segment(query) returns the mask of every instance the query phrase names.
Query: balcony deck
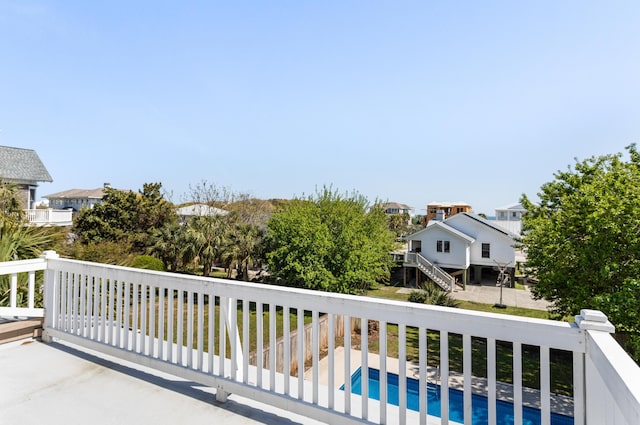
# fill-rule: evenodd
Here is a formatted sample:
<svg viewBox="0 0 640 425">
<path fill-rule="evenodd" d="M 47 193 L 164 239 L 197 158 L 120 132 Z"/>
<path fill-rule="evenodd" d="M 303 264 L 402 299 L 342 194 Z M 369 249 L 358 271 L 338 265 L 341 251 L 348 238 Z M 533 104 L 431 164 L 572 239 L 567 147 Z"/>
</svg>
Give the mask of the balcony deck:
<svg viewBox="0 0 640 425">
<path fill-rule="evenodd" d="M 0 424 L 65 423 L 75 417 L 94 423 L 173 423 L 200 419 L 225 423 L 458 424 L 473 425 L 476 408 L 472 395 L 484 394 L 487 421 L 491 425 L 531 423 L 523 413 L 532 402 L 539 406 L 537 424 L 554 425 L 554 412 L 563 407 L 572 412 L 574 425 L 638 425 L 640 421 L 640 369 L 609 334 L 615 330 L 602 312 L 584 309 L 573 324 L 425 305 L 397 301 L 326 293 L 234 281 L 149 271 L 58 258 L 52 251 L 37 259 L 0 263 L 0 275 L 6 276 L 10 285 L 9 303 L 0 307 L 0 316 L 44 318 L 42 343 L 0 345 Z M 551 377 L 558 352 L 563 353 L 564 385 L 572 399 L 572 405 L 558 398 Z M 440 387 L 434 400 L 429 385 L 435 367 Z M 513 400 L 511 414 L 497 407 L 504 398 Z M 369 382 L 369 368 L 379 370 L 379 384 Z M 351 376 L 360 367 L 361 386 L 352 385 Z M 43 289 L 44 307 L 37 306 L 35 294 Z M 451 408 L 454 392 L 459 404 Z M 392 377 L 398 389 L 391 392 Z"/>
<path fill-rule="evenodd" d="M 226 403 L 215 402 L 215 390 L 181 378 L 106 355 L 59 342 L 47 344 L 31 340 L 24 340 L 0 345 L 0 376 L 2 380 L 0 387 L 0 424 L 40 425 L 44 422 L 50 425 L 66 425 L 84 420 L 93 425 L 108 425 L 126 423 L 145 425 L 149 424 L 170 425 L 185 423 L 185 417 L 191 423 L 222 423 L 229 425 L 272 424 L 276 425 L 317 424 L 322 423 L 236 395 L 230 395 Z"/>
</svg>

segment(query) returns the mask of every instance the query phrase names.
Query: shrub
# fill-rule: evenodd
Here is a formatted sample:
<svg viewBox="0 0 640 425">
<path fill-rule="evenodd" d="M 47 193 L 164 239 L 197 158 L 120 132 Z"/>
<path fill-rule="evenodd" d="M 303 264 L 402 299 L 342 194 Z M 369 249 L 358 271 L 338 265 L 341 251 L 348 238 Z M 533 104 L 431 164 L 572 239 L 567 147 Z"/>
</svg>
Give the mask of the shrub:
<svg viewBox="0 0 640 425">
<path fill-rule="evenodd" d="M 129 267 L 151 270 L 160 271 L 165 271 L 163 262 L 159 259 L 152 256 L 146 255 L 141 255 L 134 258 Z"/>
<path fill-rule="evenodd" d="M 423 303 L 427 300 L 428 294 L 427 292 L 423 291 L 413 291 L 409 294 L 408 301 L 410 302 L 419 303 Z"/>
</svg>

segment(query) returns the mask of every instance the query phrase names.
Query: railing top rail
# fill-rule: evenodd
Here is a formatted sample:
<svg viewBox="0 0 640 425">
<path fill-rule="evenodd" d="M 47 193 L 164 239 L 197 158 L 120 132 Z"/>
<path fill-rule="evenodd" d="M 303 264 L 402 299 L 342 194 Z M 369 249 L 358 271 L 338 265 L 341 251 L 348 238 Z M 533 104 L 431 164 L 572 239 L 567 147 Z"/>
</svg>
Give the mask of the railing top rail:
<svg viewBox="0 0 640 425">
<path fill-rule="evenodd" d="M 156 287 L 214 294 L 220 296 L 291 307 L 342 315 L 346 312 L 353 317 L 365 317 L 371 319 L 461 334 L 498 339 L 573 351 L 585 352 L 583 331 L 570 323 L 528 318 L 427 305 L 422 305 L 392 300 L 314 291 L 303 289 L 245 282 L 223 279 L 184 275 L 64 259 L 49 259 L 50 269 L 107 279 L 147 284 Z"/>
<path fill-rule="evenodd" d="M 26 272 L 42 270 L 46 269 L 47 265 L 46 260 L 42 258 L 37 259 L 19 260 L 16 261 L 0 262 L 0 275 L 5 275 L 9 274 Z"/>
<path fill-rule="evenodd" d="M 597 332 L 587 332 L 587 344 L 589 344 L 589 352 L 592 363 L 602 378 L 608 393 L 614 395 L 616 404 L 624 408 L 620 409 L 628 423 L 640 424 L 640 368 L 622 348 L 609 333 Z"/>
</svg>

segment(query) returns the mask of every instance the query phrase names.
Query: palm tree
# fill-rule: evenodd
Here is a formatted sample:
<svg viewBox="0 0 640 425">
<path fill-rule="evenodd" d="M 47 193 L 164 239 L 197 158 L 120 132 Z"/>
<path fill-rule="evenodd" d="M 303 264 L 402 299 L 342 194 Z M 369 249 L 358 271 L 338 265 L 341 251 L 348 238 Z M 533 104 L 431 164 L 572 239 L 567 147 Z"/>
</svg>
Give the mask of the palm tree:
<svg viewBox="0 0 640 425">
<path fill-rule="evenodd" d="M 208 277 L 212 267 L 220 256 L 221 248 L 225 243 L 227 236 L 227 223 L 223 216 L 197 216 L 190 219 L 187 226 L 182 243 L 181 256 L 185 263 L 196 261 L 203 267 L 203 276 Z"/>
</svg>

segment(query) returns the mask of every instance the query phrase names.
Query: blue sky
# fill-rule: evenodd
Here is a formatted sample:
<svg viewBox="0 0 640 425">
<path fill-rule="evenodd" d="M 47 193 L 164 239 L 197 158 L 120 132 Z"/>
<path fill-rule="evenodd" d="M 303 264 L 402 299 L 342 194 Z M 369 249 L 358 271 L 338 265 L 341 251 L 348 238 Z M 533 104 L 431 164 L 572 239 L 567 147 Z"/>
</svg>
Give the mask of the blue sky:
<svg viewBox="0 0 640 425">
<path fill-rule="evenodd" d="M 628 144 L 640 141 L 640 1 L 321 1 L 241 1 L 223 2 L 111 1 L 107 2 L 0 0 L 0 145 L 36 149 L 55 182 L 40 185 L 38 196 L 73 188 L 92 189 L 108 182 L 118 188 L 139 190 L 145 182 L 161 182 L 175 202 L 182 202 L 191 187 L 205 181 L 264 198 L 286 198 L 309 193 L 326 184 L 343 191 L 355 190 L 369 197 L 409 204 L 422 214 L 428 202 L 465 200 L 478 212 L 492 214 L 494 208 L 517 201 L 523 192 L 534 199 L 542 184 L 553 179 L 554 172 L 589 156 L 623 151 Z"/>
</svg>

